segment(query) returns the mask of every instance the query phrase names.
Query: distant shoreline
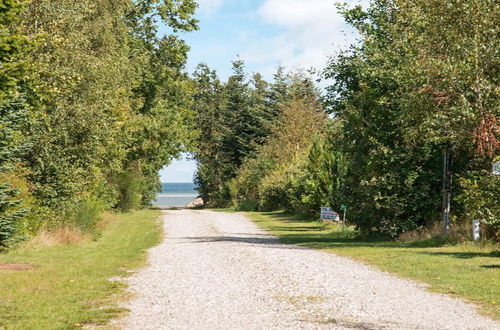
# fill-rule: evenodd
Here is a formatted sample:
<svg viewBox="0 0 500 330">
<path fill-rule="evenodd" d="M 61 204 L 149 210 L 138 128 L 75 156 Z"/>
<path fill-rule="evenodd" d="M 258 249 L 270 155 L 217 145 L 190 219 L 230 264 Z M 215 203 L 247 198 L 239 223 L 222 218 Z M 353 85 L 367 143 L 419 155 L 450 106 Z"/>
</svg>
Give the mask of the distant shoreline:
<svg viewBox="0 0 500 330">
<path fill-rule="evenodd" d="M 199 194 L 196 190 L 196 185 L 192 182 L 180 182 L 176 183 L 172 182 L 162 183 L 162 191 L 157 194 L 155 199 L 152 204 L 159 207 L 183 207 L 190 203 L 194 201 L 198 198 Z"/>
<path fill-rule="evenodd" d="M 198 194 L 194 193 L 161 193 L 157 194 L 157 197 L 196 197 L 194 198 L 198 197 Z"/>
</svg>

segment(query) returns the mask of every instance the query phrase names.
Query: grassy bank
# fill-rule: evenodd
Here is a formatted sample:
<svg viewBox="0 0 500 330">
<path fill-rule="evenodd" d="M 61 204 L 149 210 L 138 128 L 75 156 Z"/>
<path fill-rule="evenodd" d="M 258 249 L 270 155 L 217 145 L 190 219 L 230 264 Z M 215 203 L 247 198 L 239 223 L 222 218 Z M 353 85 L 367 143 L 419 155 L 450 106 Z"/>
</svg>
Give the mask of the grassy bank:
<svg viewBox="0 0 500 330">
<path fill-rule="evenodd" d="M 117 301 L 124 295 L 124 284 L 109 281 L 111 277 L 127 275 L 127 270 L 139 267 L 145 263 L 145 250 L 159 242 L 162 234 L 158 221 L 160 212 L 147 210 L 123 215 L 108 216 L 107 224 L 98 238 L 76 245 L 55 246 L 46 248 L 26 247 L 0 256 L 0 264 L 21 264 L 33 266 L 35 269 L 18 271 L 12 270 L 0 270 L 0 329 L 68 329 L 105 323 L 111 318 L 123 311 L 117 307 Z"/>
<path fill-rule="evenodd" d="M 472 244 L 467 244 L 432 247 L 416 247 L 415 245 L 383 241 L 367 241 L 351 238 L 351 233 L 341 230 L 335 225 L 326 225 L 317 221 L 310 222 L 302 221 L 290 215 L 276 212 L 272 213 L 246 213 L 256 224 L 277 236 L 285 243 L 294 244 L 323 250 L 359 260 L 406 278 L 415 279 L 430 284 L 429 290 L 465 298 L 479 305 L 484 314 L 500 320 L 499 296 L 500 290 L 500 252 L 492 245 L 481 246 Z"/>
</svg>

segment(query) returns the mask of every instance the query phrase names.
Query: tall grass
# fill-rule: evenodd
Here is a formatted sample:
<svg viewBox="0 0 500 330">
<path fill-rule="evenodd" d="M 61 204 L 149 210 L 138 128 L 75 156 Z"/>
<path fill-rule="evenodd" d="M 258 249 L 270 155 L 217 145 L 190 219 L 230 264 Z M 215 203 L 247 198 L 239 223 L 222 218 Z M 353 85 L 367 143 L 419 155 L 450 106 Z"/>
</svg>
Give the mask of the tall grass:
<svg viewBox="0 0 500 330">
<path fill-rule="evenodd" d="M 84 231 L 89 232 L 93 232 L 96 228 L 97 224 L 100 219 L 100 215 L 106 206 L 103 202 L 98 199 L 94 197 L 92 197 L 79 203 L 70 219 L 69 224 L 74 226 Z"/>
</svg>

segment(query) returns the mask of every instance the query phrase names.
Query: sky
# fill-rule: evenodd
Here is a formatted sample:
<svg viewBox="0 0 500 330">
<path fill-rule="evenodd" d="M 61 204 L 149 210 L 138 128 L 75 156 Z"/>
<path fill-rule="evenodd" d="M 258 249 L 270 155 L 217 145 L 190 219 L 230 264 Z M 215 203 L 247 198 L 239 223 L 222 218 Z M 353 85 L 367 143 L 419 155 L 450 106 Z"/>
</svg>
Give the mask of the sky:
<svg viewBox="0 0 500 330">
<path fill-rule="evenodd" d="M 325 67 L 328 57 L 345 48 L 356 39 L 352 29 L 345 24 L 343 18 L 339 15 L 335 6 L 336 0 L 199 0 L 199 7 L 197 17 L 200 21 L 199 31 L 183 34 L 182 37 L 191 48 L 186 69 L 191 74 L 199 63 L 204 63 L 216 71 L 223 81 L 231 74 L 231 61 L 240 56 L 246 63 L 247 72 L 260 72 L 266 80 L 271 80 L 276 67 L 280 65 L 292 70 L 300 68 L 320 70 Z M 174 162 L 160 173 L 162 182 L 191 182 L 196 168 L 195 162 L 184 159 Z M 360 4 L 358 0 L 349 0 L 349 5 Z M 366 4 L 367 0 L 362 0 L 362 4 Z"/>
</svg>

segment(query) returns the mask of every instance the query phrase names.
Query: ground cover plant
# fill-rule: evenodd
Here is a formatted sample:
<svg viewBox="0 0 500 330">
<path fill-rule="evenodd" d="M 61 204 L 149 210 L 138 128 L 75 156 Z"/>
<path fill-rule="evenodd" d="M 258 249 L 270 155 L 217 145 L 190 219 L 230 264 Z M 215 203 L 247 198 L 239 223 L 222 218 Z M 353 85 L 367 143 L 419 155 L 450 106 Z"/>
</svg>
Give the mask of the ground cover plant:
<svg viewBox="0 0 500 330">
<path fill-rule="evenodd" d="M 403 243 L 395 241 L 359 239 L 352 227 L 340 228 L 336 225 L 327 225 L 318 221 L 306 221 L 300 217 L 280 212 L 247 212 L 246 214 L 258 225 L 272 234 L 278 236 L 283 243 L 292 244 L 323 250 L 365 262 L 378 268 L 406 278 L 417 280 L 429 284 L 429 290 L 465 298 L 479 305 L 483 314 L 500 320 L 499 296 L 500 288 L 500 250 L 492 243 L 474 244 L 470 243 L 458 244 L 446 244 L 441 241 L 433 241 L 409 243 Z"/>
<path fill-rule="evenodd" d="M 67 329 L 78 328 L 88 325 L 102 325 L 125 310 L 118 308 L 117 302 L 124 297 L 125 284 L 108 279 L 118 276 L 126 276 L 128 270 L 145 264 L 145 250 L 160 241 L 161 231 L 158 221 L 159 211 L 147 210 L 104 217 L 107 224 L 98 237 L 79 244 L 40 247 L 40 244 L 29 245 L 0 256 L 0 265 L 15 264 L 19 270 L 7 270 L 0 268 L 0 328 L 33 329 Z"/>
</svg>

